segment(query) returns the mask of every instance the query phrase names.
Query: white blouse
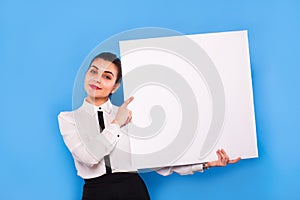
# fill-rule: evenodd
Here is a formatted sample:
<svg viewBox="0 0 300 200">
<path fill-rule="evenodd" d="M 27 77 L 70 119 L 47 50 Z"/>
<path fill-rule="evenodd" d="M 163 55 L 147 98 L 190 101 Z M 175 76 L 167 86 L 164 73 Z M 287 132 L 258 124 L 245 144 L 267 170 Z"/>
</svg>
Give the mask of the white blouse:
<svg viewBox="0 0 300 200">
<path fill-rule="evenodd" d="M 75 165 L 79 176 L 85 179 L 94 178 L 102 175 L 106 173 L 105 164 L 103 159 L 105 155 L 110 155 L 110 157 L 112 172 L 119 172 L 138 171 L 131 165 L 130 146 L 130 141 L 128 135 L 122 132 L 126 132 L 126 126 L 121 128 L 116 124 L 111 124 L 118 110 L 118 107 L 111 104 L 110 100 L 99 107 L 89 103 L 85 99 L 83 104 L 79 109 L 69 112 L 62 112 L 58 115 L 59 127 L 65 143 L 74 158 Z M 191 174 L 197 171 L 203 172 L 203 164 L 196 164 L 194 165 L 190 165 L 171 167 L 167 167 L 156 170 L 159 174 L 166 176 L 176 172 L 182 175 Z M 103 112 L 105 128 L 101 134 L 100 133 L 97 112 L 101 110 Z"/>
</svg>

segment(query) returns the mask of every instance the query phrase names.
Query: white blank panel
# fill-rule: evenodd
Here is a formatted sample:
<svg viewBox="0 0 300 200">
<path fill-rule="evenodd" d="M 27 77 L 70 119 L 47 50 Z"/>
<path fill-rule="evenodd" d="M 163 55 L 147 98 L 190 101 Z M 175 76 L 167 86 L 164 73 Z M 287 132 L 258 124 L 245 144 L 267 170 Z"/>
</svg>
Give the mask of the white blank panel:
<svg viewBox="0 0 300 200">
<path fill-rule="evenodd" d="M 230 32 L 167 37 L 124 41 L 120 41 L 120 48 L 124 81 L 123 85 L 125 100 L 133 95 L 136 99 L 127 107 L 133 111 L 133 120 L 128 129 L 131 140 L 132 159 L 134 167 L 139 169 L 199 163 L 218 159 L 215 153 L 217 149 L 224 148 L 232 159 L 241 155 L 242 159 L 258 157 L 254 112 L 252 85 L 250 64 L 247 31 L 234 31 Z"/>
</svg>

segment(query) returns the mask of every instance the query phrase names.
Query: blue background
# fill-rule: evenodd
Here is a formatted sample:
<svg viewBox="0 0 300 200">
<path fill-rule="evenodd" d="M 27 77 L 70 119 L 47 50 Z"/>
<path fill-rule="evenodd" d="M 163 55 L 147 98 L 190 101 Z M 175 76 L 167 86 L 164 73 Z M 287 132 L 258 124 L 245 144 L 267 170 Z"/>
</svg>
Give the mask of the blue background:
<svg viewBox="0 0 300 200">
<path fill-rule="evenodd" d="M 246 199 L 300 199 L 299 188 L 300 180 L 299 135 L 300 96 L 299 92 L 300 78 L 299 54 L 300 38 L 300 2 L 295 0 L 275 1 L 240 1 L 236 0 L 218 1 L 214 0 L 206 1 L 161 1 L 157 0 L 145 1 L 74 1 L 67 0 L 59 1 L 27 1 L 1 0 L 0 5 L 0 62 L 1 70 L 0 77 L 1 105 L 0 154 L 1 158 L 0 171 L 0 189 L 1 199 L 10 200 L 18 199 L 71 200 L 80 199 L 83 182 L 76 174 L 71 155 L 64 145 L 58 129 L 57 116 L 60 111 L 72 109 L 72 90 L 77 71 L 85 58 L 92 49 L 102 41 L 119 32 L 134 28 L 154 26 L 173 29 L 186 34 L 204 33 L 247 29 L 249 33 L 250 50 L 257 129 L 258 144 L 260 157 L 256 159 L 244 160 L 237 164 L 221 168 L 216 168 L 189 176 L 174 175 L 163 177 L 155 173 L 142 174 L 150 192 L 152 199 Z"/>
</svg>

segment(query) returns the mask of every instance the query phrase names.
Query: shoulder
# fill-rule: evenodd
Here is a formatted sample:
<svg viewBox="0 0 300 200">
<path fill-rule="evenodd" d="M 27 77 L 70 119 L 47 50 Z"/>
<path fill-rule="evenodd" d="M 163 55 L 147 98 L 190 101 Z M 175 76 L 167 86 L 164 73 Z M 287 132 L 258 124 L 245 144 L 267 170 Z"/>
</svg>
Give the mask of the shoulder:
<svg viewBox="0 0 300 200">
<path fill-rule="evenodd" d="M 120 107 L 113 104 L 111 104 L 112 106 L 112 110 L 118 110 L 119 108 Z"/>
<path fill-rule="evenodd" d="M 75 111 L 62 111 L 64 112 L 60 112 L 58 115 L 58 121 L 66 121 L 72 123 L 74 123 L 75 122 L 74 117 Z"/>
</svg>

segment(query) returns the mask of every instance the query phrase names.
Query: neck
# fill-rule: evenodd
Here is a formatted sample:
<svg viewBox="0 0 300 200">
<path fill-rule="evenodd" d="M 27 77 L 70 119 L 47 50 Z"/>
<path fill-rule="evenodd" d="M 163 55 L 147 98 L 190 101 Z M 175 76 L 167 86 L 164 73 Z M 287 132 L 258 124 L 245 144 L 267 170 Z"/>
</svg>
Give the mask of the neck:
<svg viewBox="0 0 300 200">
<path fill-rule="evenodd" d="M 96 106 L 100 106 L 106 102 L 108 101 L 108 97 L 104 98 L 93 98 L 89 96 L 86 98 L 86 101 Z"/>
</svg>

